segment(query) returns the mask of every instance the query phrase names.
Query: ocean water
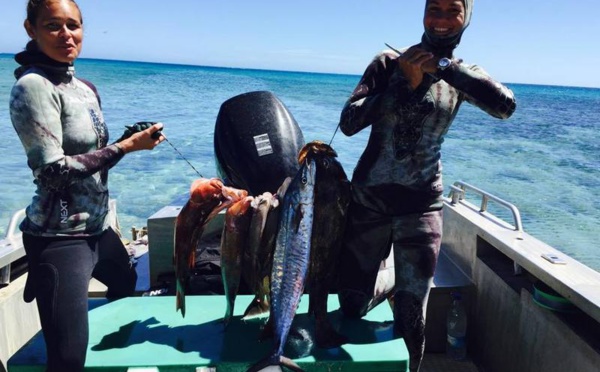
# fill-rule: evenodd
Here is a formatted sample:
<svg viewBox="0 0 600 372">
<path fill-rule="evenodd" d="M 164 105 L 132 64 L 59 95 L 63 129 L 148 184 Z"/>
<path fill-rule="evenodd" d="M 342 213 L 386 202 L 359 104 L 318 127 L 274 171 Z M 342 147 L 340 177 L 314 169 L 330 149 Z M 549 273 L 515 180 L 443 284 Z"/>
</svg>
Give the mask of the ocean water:
<svg viewBox="0 0 600 372">
<path fill-rule="evenodd" d="M 487 191 L 517 206 L 521 212 L 524 230 L 600 272 L 600 197 L 600 89 L 509 84 L 518 99 L 517 112 L 507 121 L 496 120 L 469 104 L 463 105 L 442 146 L 446 195 L 452 182 L 461 180 Z M 317 140 L 329 142 L 334 135 L 343 104 L 361 76 L 237 69 L 81 59 L 76 63 L 77 75 L 95 83 L 102 98 L 103 110 L 112 139 L 119 137 L 125 126 L 141 120 L 163 121 L 168 138 L 204 177 L 216 176 L 213 149 L 213 130 L 220 106 L 225 100 L 242 93 L 261 90 L 271 91 L 285 104 L 300 126 L 306 141 Z M 112 197 L 117 200 L 120 224 L 127 237 L 130 226 L 146 226 L 147 218 L 174 200 L 186 195 L 197 173 L 165 142 L 154 150 L 129 154 L 111 171 L 109 183 Z M 28 204 L 34 191 L 31 174 L 20 142 L 12 127 L 8 111 L 9 92 L 14 81 L 13 70 L 17 66 L 10 55 L 0 55 L 0 127 L 3 131 L 0 142 L 0 234 L 4 235 L 11 215 Z M 332 143 L 349 178 L 366 143 L 369 131 L 348 138 L 338 131 Z M 510 217 L 503 215 L 503 208 L 496 213 L 510 222 Z"/>
</svg>

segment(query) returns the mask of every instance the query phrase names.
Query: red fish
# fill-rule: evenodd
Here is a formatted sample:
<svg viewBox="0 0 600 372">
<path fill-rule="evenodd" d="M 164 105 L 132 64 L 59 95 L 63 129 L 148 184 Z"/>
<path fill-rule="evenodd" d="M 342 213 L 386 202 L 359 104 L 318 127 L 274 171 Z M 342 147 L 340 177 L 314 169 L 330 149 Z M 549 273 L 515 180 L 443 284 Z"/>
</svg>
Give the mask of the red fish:
<svg viewBox="0 0 600 372">
<path fill-rule="evenodd" d="M 174 243 L 174 254 L 176 281 L 176 310 L 180 310 L 185 318 L 185 286 L 191 270 L 195 266 L 196 250 L 197 246 L 207 222 L 222 210 L 241 198 L 247 195 L 247 191 L 225 187 L 220 179 L 214 178 L 210 179 L 202 178 L 191 183 L 190 197 L 180 212 L 176 219 Z"/>
<path fill-rule="evenodd" d="M 248 196 L 236 202 L 227 209 L 221 243 L 221 272 L 227 304 L 225 315 L 223 319 L 225 326 L 227 326 L 233 314 L 235 301 L 240 284 L 242 268 L 242 259 L 246 247 L 248 232 L 253 210 L 251 204 L 254 198 L 250 196 Z"/>
</svg>

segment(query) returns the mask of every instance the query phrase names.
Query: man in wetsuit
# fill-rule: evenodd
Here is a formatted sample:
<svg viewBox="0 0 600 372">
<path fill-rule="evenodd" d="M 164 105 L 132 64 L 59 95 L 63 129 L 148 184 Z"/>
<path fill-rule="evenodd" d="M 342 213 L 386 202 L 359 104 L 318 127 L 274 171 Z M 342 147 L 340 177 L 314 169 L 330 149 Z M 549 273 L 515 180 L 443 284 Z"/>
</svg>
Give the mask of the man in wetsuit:
<svg viewBox="0 0 600 372">
<path fill-rule="evenodd" d="M 421 42 L 398 52 L 389 50 L 383 51 L 372 60 L 341 113 L 340 126 L 343 133 L 350 136 L 371 125 L 370 138 L 353 174 L 353 195 L 340 266 L 340 284 L 339 297 L 342 312 L 348 317 L 361 317 L 384 298 L 374 298 L 374 288 L 380 263 L 387 257 L 393 243 L 395 273 L 394 300 L 394 330 L 396 335 L 404 338 L 410 355 L 410 371 L 418 371 L 424 350 L 425 310 L 442 239 L 442 183 L 441 144 L 463 101 L 473 104 L 496 118 L 505 119 L 511 116 L 517 106 L 513 94 L 507 87 L 495 81 L 480 67 L 463 63 L 453 53 L 470 21 L 474 0 L 427 0 L 424 21 L 425 30 Z"/>
</svg>

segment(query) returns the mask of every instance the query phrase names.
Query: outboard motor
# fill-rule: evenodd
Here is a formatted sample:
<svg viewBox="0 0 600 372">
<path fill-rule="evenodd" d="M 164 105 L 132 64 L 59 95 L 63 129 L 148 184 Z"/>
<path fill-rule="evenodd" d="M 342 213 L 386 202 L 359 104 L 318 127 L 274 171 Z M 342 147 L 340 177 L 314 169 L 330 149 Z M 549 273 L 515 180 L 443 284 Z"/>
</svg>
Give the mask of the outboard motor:
<svg viewBox="0 0 600 372">
<path fill-rule="evenodd" d="M 266 191 L 275 193 L 287 176 L 293 177 L 299 169 L 297 156 L 304 143 L 303 135 L 296 121 L 282 102 L 273 93 L 266 91 L 256 91 L 239 95 L 229 99 L 222 104 L 216 120 L 214 136 L 215 158 L 218 175 L 226 185 L 247 190 L 250 195 L 259 195 Z"/>
</svg>

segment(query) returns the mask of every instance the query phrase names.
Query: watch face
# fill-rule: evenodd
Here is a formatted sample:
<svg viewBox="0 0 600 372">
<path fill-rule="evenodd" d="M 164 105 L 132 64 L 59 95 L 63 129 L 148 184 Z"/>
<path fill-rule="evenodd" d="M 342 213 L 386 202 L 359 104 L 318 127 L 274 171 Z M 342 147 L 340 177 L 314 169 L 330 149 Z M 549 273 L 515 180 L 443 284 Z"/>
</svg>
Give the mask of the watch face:
<svg viewBox="0 0 600 372">
<path fill-rule="evenodd" d="M 438 63 L 439 68 L 444 69 L 448 67 L 451 63 L 451 60 L 447 58 L 441 58 Z"/>
</svg>

